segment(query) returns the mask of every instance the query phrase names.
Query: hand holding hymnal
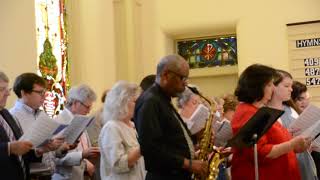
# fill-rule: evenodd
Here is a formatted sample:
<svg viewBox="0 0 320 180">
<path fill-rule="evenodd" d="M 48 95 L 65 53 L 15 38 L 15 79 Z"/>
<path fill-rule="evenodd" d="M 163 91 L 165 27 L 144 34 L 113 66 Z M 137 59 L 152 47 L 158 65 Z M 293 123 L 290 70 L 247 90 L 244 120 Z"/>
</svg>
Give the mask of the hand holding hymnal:
<svg viewBox="0 0 320 180">
<path fill-rule="evenodd" d="M 53 135 L 53 132 L 58 128 L 60 124 L 58 122 L 54 121 L 49 117 L 45 118 L 43 118 L 40 120 L 35 121 L 32 125 L 31 128 L 28 129 L 19 140 L 19 141 L 28 140 L 26 141 L 31 141 L 34 147 L 38 147 L 46 145 L 49 142 Z"/>
</svg>

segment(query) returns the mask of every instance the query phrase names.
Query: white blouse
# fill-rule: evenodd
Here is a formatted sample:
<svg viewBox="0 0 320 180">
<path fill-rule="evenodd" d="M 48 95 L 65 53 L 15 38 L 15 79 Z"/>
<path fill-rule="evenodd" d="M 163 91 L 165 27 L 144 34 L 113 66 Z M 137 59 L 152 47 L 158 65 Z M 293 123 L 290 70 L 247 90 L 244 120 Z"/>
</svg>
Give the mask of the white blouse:
<svg viewBox="0 0 320 180">
<path fill-rule="evenodd" d="M 135 128 L 130 127 L 123 122 L 119 120 L 109 120 L 104 126 L 100 134 L 99 139 L 99 143 L 101 154 L 101 158 L 100 169 L 101 179 L 106 180 L 144 180 L 146 172 L 145 170 L 143 157 L 140 158 L 132 168 L 128 168 L 128 153 L 131 149 L 131 148 L 139 146 L 137 139 L 137 133 Z"/>
</svg>

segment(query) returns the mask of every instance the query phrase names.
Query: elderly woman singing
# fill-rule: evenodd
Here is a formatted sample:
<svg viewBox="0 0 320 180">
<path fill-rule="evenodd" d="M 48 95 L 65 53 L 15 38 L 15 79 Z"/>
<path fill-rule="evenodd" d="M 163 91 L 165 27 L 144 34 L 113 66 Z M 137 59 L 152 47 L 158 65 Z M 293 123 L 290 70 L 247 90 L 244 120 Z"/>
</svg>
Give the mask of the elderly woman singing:
<svg viewBox="0 0 320 180">
<path fill-rule="evenodd" d="M 137 140 L 137 135 L 136 130 L 131 120 L 133 116 L 136 99 L 138 95 L 138 86 L 124 81 L 118 81 L 108 93 L 104 105 L 104 118 L 105 124 L 100 134 L 99 143 L 101 150 L 101 178 L 105 180 L 143 180 L 145 176 L 144 163 L 143 159 L 141 156 L 139 144 Z"/>
</svg>

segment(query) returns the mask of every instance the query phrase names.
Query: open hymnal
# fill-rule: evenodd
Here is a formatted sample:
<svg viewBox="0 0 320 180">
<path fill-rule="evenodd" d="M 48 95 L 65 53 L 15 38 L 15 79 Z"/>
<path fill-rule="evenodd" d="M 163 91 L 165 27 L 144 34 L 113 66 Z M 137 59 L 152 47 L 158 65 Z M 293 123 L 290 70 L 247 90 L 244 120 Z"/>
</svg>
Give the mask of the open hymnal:
<svg viewBox="0 0 320 180">
<path fill-rule="evenodd" d="M 300 116 L 291 123 L 288 129 L 289 129 L 289 131 L 293 133 L 294 137 L 295 136 L 302 134 L 305 136 L 310 136 L 310 138 L 312 134 L 317 134 L 318 130 L 320 133 L 320 129 L 318 128 L 317 130 L 316 126 L 320 119 L 320 108 L 317 107 L 313 105 L 309 105 L 300 115 Z"/>
<path fill-rule="evenodd" d="M 298 118 L 291 123 L 289 129 L 293 134 L 293 136 L 297 136 L 300 135 L 304 137 L 309 137 L 313 139 L 312 146 L 314 147 L 315 151 L 320 151 L 320 108 L 317 107 L 313 105 L 309 105 L 301 114 Z"/>
<path fill-rule="evenodd" d="M 51 139 L 54 133 L 60 125 L 58 122 L 54 121 L 49 117 L 47 116 L 48 117 L 44 118 L 35 121 L 32 125 L 23 135 L 19 140 L 26 140 L 31 141 L 34 147 L 38 147 L 46 143 L 50 139 Z"/>
<path fill-rule="evenodd" d="M 54 121 L 58 122 L 60 125 L 56 130 L 54 133 L 54 135 L 59 134 L 61 134 L 62 130 L 63 130 L 67 127 L 68 127 L 70 123 L 68 122 L 71 122 L 74 117 L 74 116 L 71 112 L 67 111 L 62 111 L 58 116 L 54 118 Z"/>
<path fill-rule="evenodd" d="M 302 136 L 304 137 L 308 137 L 312 138 L 313 142 L 312 140 L 312 145 L 314 148 L 314 150 L 319 152 L 320 150 L 320 121 L 317 122 L 313 125 L 301 133 Z"/>
<path fill-rule="evenodd" d="M 215 135 L 215 143 L 214 141 L 215 146 L 224 146 L 228 143 L 226 142 L 231 139 L 233 134 L 232 131 L 231 124 L 229 120 L 225 119 L 221 120 L 223 121 L 216 121 L 213 126 Z"/>
<path fill-rule="evenodd" d="M 208 120 L 209 114 L 209 109 L 202 104 L 199 104 L 198 106 L 192 115 L 189 119 L 190 125 L 189 129 L 192 134 L 194 134 L 198 132 L 202 129 L 204 128 L 207 118 Z"/>
<path fill-rule="evenodd" d="M 74 144 L 81 135 L 85 129 L 89 126 L 92 121 L 93 121 L 94 117 L 90 117 L 81 115 L 75 115 L 72 120 L 71 122 L 65 129 L 62 133 L 62 136 L 65 137 L 65 141 L 70 144 Z"/>
<path fill-rule="evenodd" d="M 302 132 L 301 135 L 305 137 L 309 137 L 313 139 L 316 138 L 317 138 L 317 136 L 319 137 L 318 133 L 319 134 L 320 132 L 320 121 L 317 122 Z"/>
</svg>

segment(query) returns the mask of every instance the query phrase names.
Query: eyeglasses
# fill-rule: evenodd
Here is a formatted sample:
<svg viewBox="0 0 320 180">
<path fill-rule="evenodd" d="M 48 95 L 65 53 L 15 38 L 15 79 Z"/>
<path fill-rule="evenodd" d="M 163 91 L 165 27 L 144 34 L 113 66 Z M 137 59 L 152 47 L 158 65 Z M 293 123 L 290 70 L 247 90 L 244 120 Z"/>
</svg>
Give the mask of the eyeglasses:
<svg viewBox="0 0 320 180">
<path fill-rule="evenodd" d="M 179 77 L 180 80 L 184 82 L 188 80 L 188 77 L 187 76 L 181 75 L 171 70 L 167 70 L 172 73 L 176 76 Z"/>
<path fill-rule="evenodd" d="M 13 89 L 12 88 L 4 87 L 0 87 L 0 92 L 5 92 L 5 91 L 9 92 Z"/>
<path fill-rule="evenodd" d="M 45 88 L 44 90 L 32 90 L 32 92 L 34 92 L 40 95 L 40 96 L 44 96 L 46 92 Z"/>
<path fill-rule="evenodd" d="M 84 103 L 80 101 L 79 101 L 81 105 L 88 109 L 89 110 L 90 110 L 92 106 L 91 105 L 87 105 Z"/>
</svg>

